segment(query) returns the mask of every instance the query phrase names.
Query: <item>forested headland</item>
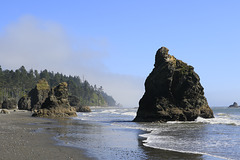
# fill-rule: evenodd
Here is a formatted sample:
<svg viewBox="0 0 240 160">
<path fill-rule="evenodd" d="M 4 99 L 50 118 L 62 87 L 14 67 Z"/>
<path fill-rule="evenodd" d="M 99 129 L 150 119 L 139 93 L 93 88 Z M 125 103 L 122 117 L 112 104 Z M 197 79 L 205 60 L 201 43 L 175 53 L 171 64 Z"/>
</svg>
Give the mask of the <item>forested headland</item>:
<svg viewBox="0 0 240 160">
<path fill-rule="evenodd" d="M 2 101 L 9 98 L 13 98 L 17 101 L 23 96 L 27 94 L 31 89 L 33 89 L 39 80 L 45 78 L 48 82 L 51 87 L 55 86 L 62 82 L 68 82 L 68 87 L 69 95 L 73 95 L 79 98 L 81 105 L 98 106 L 115 106 L 116 102 L 113 97 L 104 92 L 102 86 L 98 87 L 95 85 L 90 85 L 88 81 L 80 78 L 79 76 L 63 75 L 62 73 L 58 73 L 51 72 L 47 70 L 39 71 L 31 69 L 28 72 L 23 65 L 21 68 L 15 70 L 15 71 L 7 69 L 3 71 L 0 65 L 0 102 L 4 102 Z"/>
</svg>

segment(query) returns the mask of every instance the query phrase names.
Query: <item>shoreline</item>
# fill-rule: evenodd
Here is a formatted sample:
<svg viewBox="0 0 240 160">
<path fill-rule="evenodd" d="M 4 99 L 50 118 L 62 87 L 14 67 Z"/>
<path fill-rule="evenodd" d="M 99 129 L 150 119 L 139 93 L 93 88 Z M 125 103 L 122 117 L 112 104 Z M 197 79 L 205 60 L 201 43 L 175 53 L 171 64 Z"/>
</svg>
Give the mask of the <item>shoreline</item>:
<svg viewBox="0 0 240 160">
<path fill-rule="evenodd" d="M 84 159 L 89 160 L 94 158 L 88 158 L 86 154 L 85 156 L 85 151 L 81 149 L 57 145 L 57 143 L 54 139 L 55 134 L 47 131 L 52 128 L 54 128 L 54 125 L 59 125 L 57 121 L 53 119 L 41 118 L 31 117 L 32 112 L 26 111 L 10 111 L 10 114 L 0 114 L 0 142 L 1 140 L 0 147 L 0 159 L 25 160 L 29 160 L 36 159 L 34 160 L 50 159 L 67 160 L 67 159 L 71 160 Z"/>
<path fill-rule="evenodd" d="M 31 117 L 32 112 L 26 111 L 18 111 L 16 112 L 10 111 L 10 114 L 0 114 L 0 155 L 1 153 L 0 159 L 24 160 L 33 159 L 39 160 L 43 159 L 74 160 L 82 159 L 86 160 L 95 159 L 101 159 L 101 154 L 103 154 L 105 158 L 111 159 L 112 154 L 119 154 L 117 158 L 122 158 L 129 154 L 128 158 L 135 155 L 135 158 L 146 159 L 188 159 L 203 160 L 222 159 L 222 157 L 218 157 L 206 154 L 186 153 L 175 151 L 147 147 L 143 141 L 147 138 L 138 135 L 149 133 L 148 131 L 144 131 L 140 129 L 123 128 L 118 126 L 112 126 L 108 124 L 102 124 L 97 122 L 79 121 L 80 120 L 61 118 L 63 119 L 52 119 Z M 65 135 L 71 133 L 75 133 L 79 136 L 77 140 L 79 146 L 73 145 L 71 143 L 72 139 Z M 80 134 L 87 134 L 95 134 L 95 137 L 101 137 L 100 142 L 105 142 L 103 143 L 93 142 L 96 140 Z M 104 147 L 112 150 L 111 154 L 105 153 Z M 88 147 L 85 144 L 87 143 L 97 144 Z M 114 151 L 115 146 L 123 146 Z M 98 132 L 106 133 L 108 134 L 104 136 Z M 123 141 L 115 141 L 118 137 Z M 110 140 L 108 145 L 105 140 Z M 103 148 L 99 150 L 94 150 L 97 148 Z M 87 127 L 87 131 L 83 129 Z M 90 152 L 96 152 L 93 154 Z M 91 127 L 93 127 L 94 131 Z M 85 138 L 87 139 L 80 139 Z"/>
</svg>

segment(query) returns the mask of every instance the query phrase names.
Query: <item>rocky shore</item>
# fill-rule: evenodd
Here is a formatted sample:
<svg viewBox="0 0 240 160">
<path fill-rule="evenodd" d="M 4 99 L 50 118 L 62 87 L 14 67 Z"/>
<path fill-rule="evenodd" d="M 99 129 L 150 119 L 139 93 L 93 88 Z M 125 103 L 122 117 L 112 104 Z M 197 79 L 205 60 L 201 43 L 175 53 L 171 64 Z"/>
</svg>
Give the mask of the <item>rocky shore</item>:
<svg viewBox="0 0 240 160">
<path fill-rule="evenodd" d="M 52 137 L 57 133 L 50 133 L 48 130 L 59 124 L 54 120 L 39 118 L 31 117 L 32 112 L 28 111 L 10 111 L 10 114 L 0 114 L 0 143 L 0 159 L 5 160 L 5 159 L 18 160 L 30 160 L 35 159 L 33 160 L 51 159 L 66 160 L 91 159 L 84 155 L 82 150 L 74 148 L 55 145 L 56 143 Z"/>
</svg>

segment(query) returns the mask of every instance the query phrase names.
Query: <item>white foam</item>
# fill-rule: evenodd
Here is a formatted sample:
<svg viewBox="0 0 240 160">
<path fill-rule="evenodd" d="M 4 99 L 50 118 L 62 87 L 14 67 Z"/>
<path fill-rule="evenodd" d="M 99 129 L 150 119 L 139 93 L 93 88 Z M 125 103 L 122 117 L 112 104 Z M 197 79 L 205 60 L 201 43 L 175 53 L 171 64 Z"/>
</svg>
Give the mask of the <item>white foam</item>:
<svg viewBox="0 0 240 160">
<path fill-rule="evenodd" d="M 217 116 L 228 117 L 230 117 L 230 115 L 226 113 L 217 113 Z"/>
<path fill-rule="evenodd" d="M 108 110 L 104 110 L 99 113 L 106 113 L 115 114 L 119 114 L 116 109 L 106 109 Z"/>
<path fill-rule="evenodd" d="M 164 143 L 169 144 L 169 142 L 175 142 L 174 137 L 170 136 L 162 136 L 164 135 L 159 136 L 158 134 L 155 134 L 160 132 L 159 129 L 154 128 L 150 133 L 148 133 L 139 135 L 139 136 L 147 139 L 143 140 L 143 145 L 147 147 L 158 149 L 169 151 L 172 151 L 182 153 L 198 154 L 205 155 L 213 157 L 222 159 L 226 159 L 231 160 L 228 158 L 224 157 L 207 153 L 199 151 L 183 150 L 174 149 L 170 147 L 169 148 L 163 147 L 156 146 L 157 143 L 155 142 L 160 142 L 164 144 Z"/>
<path fill-rule="evenodd" d="M 222 159 L 231 160 L 231 159 L 224 157 L 210 154 L 202 152 L 187 151 L 179 150 L 172 149 L 168 148 L 164 148 L 153 146 L 152 147 L 149 143 L 145 142 L 147 143 L 143 143 L 144 146 L 152 148 L 164 150 L 168 151 L 172 151 L 181 153 L 185 153 L 196 154 L 205 155 L 213 157 Z"/>
<path fill-rule="evenodd" d="M 221 124 L 230 125 L 234 125 L 239 126 L 240 124 L 240 120 L 236 120 L 222 117 L 218 117 L 214 118 L 206 119 L 199 117 L 196 119 L 196 122 L 201 123 L 216 124 Z"/>
<path fill-rule="evenodd" d="M 171 124 L 182 124 L 187 123 L 185 124 L 198 123 L 217 124 L 232 125 L 240 126 L 240 121 L 239 116 L 230 115 L 223 113 L 218 113 L 216 117 L 214 118 L 210 118 L 206 119 L 201 117 L 199 117 L 194 121 L 169 121 L 166 123 Z"/>
<path fill-rule="evenodd" d="M 196 123 L 196 121 L 169 121 L 166 123 L 171 124 L 189 124 Z"/>
<path fill-rule="evenodd" d="M 136 112 L 124 112 L 126 113 L 122 113 L 122 115 L 127 115 L 135 117 L 136 116 Z"/>
</svg>

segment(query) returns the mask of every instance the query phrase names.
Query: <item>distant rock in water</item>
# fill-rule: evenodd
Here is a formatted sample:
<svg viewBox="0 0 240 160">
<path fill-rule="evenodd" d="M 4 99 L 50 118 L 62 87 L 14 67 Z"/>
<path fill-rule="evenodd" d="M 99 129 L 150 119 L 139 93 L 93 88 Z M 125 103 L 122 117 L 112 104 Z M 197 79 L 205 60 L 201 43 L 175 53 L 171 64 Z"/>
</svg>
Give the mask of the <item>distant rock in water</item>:
<svg viewBox="0 0 240 160">
<path fill-rule="evenodd" d="M 168 49 L 162 46 L 157 52 L 155 58 L 155 64 L 153 70 L 147 78 L 145 82 L 145 92 L 139 103 L 139 107 L 137 113 L 137 115 L 134 120 L 136 122 L 149 122 L 158 121 L 162 122 L 173 121 L 193 121 L 199 116 L 205 118 L 213 118 L 213 112 L 209 106 L 207 101 L 204 95 L 204 89 L 200 83 L 200 79 L 198 75 L 194 71 L 193 67 L 177 59 L 173 56 L 168 54 Z"/>
<path fill-rule="evenodd" d="M 238 108 L 239 107 L 237 103 L 235 101 L 233 104 L 228 107 L 231 108 Z"/>
<path fill-rule="evenodd" d="M 57 86 L 51 89 L 51 90 L 48 95 L 48 96 L 45 101 L 42 105 L 41 108 L 34 112 L 33 116 L 42 117 L 73 117 L 77 116 L 76 114 L 76 110 L 75 108 L 70 106 L 68 99 L 68 95 L 67 84 L 66 82 L 62 82 Z"/>
</svg>

